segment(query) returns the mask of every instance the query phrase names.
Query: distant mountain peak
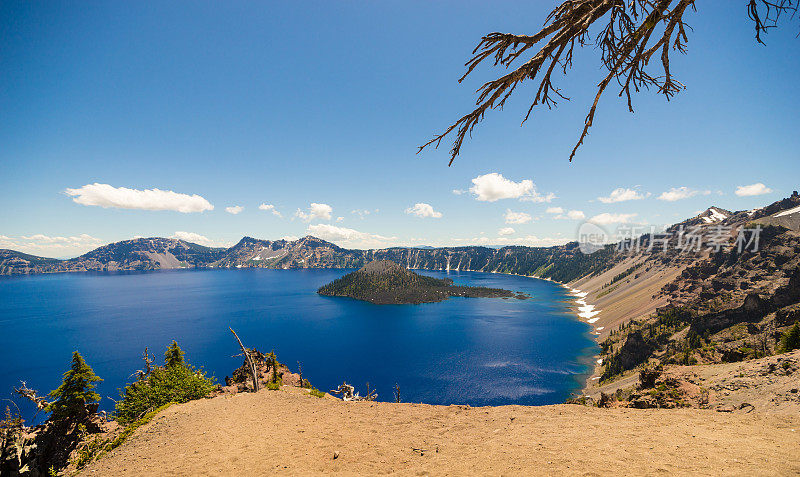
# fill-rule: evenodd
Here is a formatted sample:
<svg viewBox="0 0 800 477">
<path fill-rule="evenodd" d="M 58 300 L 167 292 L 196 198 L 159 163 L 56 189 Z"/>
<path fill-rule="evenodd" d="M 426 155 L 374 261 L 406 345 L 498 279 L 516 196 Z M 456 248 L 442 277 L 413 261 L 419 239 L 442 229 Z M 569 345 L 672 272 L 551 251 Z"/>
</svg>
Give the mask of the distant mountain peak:
<svg viewBox="0 0 800 477">
<path fill-rule="evenodd" d="M 732 212 L 715 206 L 710 206 L 707 210 L 696 216 L 696 218 L 702 219 L 705 223 L 709 224 L 714 223 L 718 223 L 722 222 L 734 214 Z"/>
</svg>

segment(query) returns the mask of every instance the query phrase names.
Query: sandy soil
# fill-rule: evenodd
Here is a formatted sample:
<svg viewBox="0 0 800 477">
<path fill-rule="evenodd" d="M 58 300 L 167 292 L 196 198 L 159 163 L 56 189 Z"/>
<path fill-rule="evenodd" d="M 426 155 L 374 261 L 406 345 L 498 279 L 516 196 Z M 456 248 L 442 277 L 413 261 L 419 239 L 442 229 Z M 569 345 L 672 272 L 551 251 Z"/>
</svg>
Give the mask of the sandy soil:
<svg viewBox="0 0 800 477">
<path fill-rule="evenodd" d="M 323 474 L 358 475 L 502 475 L 571 474 L 589 475 L 672 474 L 793 475 L 800 473 L 800 417 L 793 415 L 723 413 L 696 409 L 666 410 L 601 409 L 572 405 L 534 407 L 508 406 L 480 408 L 410 404 L 344 402 L 331 398 L 315 399 L 296 387 L 208 399 L 171 407 L 137 431 L 130 440 L 83 472 L 91 476 Z"/>
</svg>

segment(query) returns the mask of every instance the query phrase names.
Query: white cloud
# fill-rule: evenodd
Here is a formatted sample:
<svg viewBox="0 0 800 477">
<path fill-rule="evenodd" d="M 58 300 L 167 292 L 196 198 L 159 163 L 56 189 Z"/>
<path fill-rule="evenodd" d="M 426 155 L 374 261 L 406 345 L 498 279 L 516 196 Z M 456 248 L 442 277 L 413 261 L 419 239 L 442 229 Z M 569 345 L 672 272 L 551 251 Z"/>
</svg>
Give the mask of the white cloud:
<svg viewBox="0 0 800 477">
<path fill-rule="evenodd" d="M 762 183 L 756 183 L 751 185 L 739 186 L 737 187 L 735 193 L 738 196 L 754 196 L 768 194 L 774 191 Z"/>
<path fill-rule="evenodd" d="M 360 219 L 364 219 L 366 216 L 370 215 L 371 211 L 366 209 L 356 209 L 351 211 L 351 214 L 353 214 L 357 215 Z M 377 214 L 377 209 L 375 211 Z"/>
<path fill-rule="evenodd" d="M 295 216 L 303 221 L 308 222 L 315 220 L 331 220 L 333 210 L 331 206 L 323 203 L 311 203 L 306 212 L 299 209 L 296 211 Z"/>
<path fill-rule="evenodd" d="M 539 193 L 534 191 L 532 195 L 520 198 L 521 201 L 526 201 L 540 203 L 549 203 L 557 197 L 554 192 L 548 193 L 544 195 L 540 195 Z"/>
<path fill-rule="evenodd" d="M 213 244 L 213 241 L 206 237 L 200 234 L 192 232 L 181 231 L 177 231 L 173 234 L 172 238 L 178 239 L 184 241 L 208 246 Z"/>
<path fill-rule="evenodd" d="M 587 221 L 599 225 L 619 224 L 626 223 L 630 223 L 637 215 L 636 213 L 624 214 L 603 213 L 598 215 L 594 216 Z"/>
<path fill-rule="evenodd" d="M 634 200 L 641 200 L 651 195 L 649 194 L 651 193 L 643 194 L 634 189 L 628 188 L 617 188 L 611 192 L 609 196 L 605 197 L 598 197 L 598 200 L 603 203 L 613 203 Z"/>
<path fill-rule="evenodd" d="M 689 198 L 695 196 L 699 194 L 704 195 L 710 195 L 711 192 L 707 190 L 703 191 L 694 190 L 684 186 L 682 187 L 672 188 L 668 191 L 662 193 L 657 199 L 664 201 L 672 202 Z"/>
<path fill-rule="evenodd" d="M 455 195 L 461 195 L 467 192 L 466 190 L 462 189 L 453 189 L 452 192 Z"/>
<path fill-rule="evenodd" d="M 507 209 L 504 215 L 505 223 L 508 224 L 523 224 L 531 221 L 532 219 L 531 215 L 523 212 L 515 212 L 509 209 Z"/>
<path fill-rule="evenodd" d="M 386 246 L 390 242 L 396 240 L 396 237 L 387 237 L 376 234 L 367 233 L 348 228 L 335 226 L 328 224 L 316 224 L 308 226 L 308 233 L 319 238 L 333 242 L 344 247 L 377 248 Z"/>
<path fill-rule="evenodd" d="M 549 237 L 542 238 L 532 235 L 528 235 L 521 237 L 485 237 L 485 236 L 469 238 L 456 238 L 452 240 L 460 244 L 493 246 L 497 245 L 501 246 L 512 245 L 537 246 L 547 246 L 560 245 L 569 241 L 563 238 Z"/>
<path fill-rule="evenodd" d="M 0 248 L 7 249 L 16 249 L 20 246 L 10 237 L 4 235 L 0 235 Z"/>
<path fill-rule="evenodd" d="M 537 192 L 535 184 L 531 180 L 527 179 L 517 182 L 507 179 L 499 173 L 491 173 L 478 176 L 472 179 L 473 184 L 469 190 L 475 195 L 477 200 L 492 202 L 502 199 L 511 199 L 516 198 L 524 201 L 543 202 L 550 202 L 556 197 L 554 193 L 549 193 L 544 196 Z"/>
<path fill-rule="evenodd" d="M 225 208 L 225 212 L 235 215 L 241 213 L 244 209 L 244 207 L 237 205 L 235 206 L 230 206 Z"/>
<path fill-rule="evenodd" d="M 73 197 L 73 201 L 81 205 L 98 206 L 105 208 L 115 208 L 149 210 L 170 210 L 184 213 L 201 212 L 208 210 L 213 210 L 213 206 L 204 198 L 196 194 L 190 195 L 166 190 L 154 189 L 139 190 L 122 187 L 116 188 L 107 184 L 94 183 L 85 185 L 76 189 L 69 188 L 65 190 L 66 194 Z"/>
<path fill-rule="evenodd" d="M 580 220 L 585 219 L 585 215 L 583 211 L 577 210 L 570 210 L 565 213 L 563 208 L 559 207 L 548 208 L 546 212 L 553 214 L 558 214 L 553 217 L 554 219 L 563 220 L 571 219 L 572 220 Z"/>
<path fill-rule="evenodd" d="M 102 240 L 87 234 L 82 234 L 70 236 L 50 236 L 42 234 L 34 234 L 29 236 L 22 236 L 17 239 L 13 239 L 5 236 L 0 237 L 0 248 L 12 248 L 15 250 L 41 256 L 54 256 L 59 257 L 76 256 L 98 247 L 104 243 Z"/>
<path fill-rule="evenodd" d="M 441 218 L 443 214 L 441 212 L 435 211 L 431 205 L 426 203 L 416 203 L 413 207 L 407 208 L 405 211 L 406 214 L 415 215 L 421 218 Z"/>
<path fill-rule="evenodd" d="M 506 227 L 498 230 L 498 235 L 501 236 L 513 235 L 516 231 L 511 227 Z"/>
<path fill-rule="evenodd" d="M 344 217 L 340 216 L 336 218 L 336 222 L 342 222 L 344 219 Z"/>
<path fill-rule="evenodd" d="M 263 203 L 258 206 L 259 210 L 267 211 L 271 213 L 275 216 L 281 218 L 283 217 L 281 213 L 277 210 L 275 206 L 271 204 L 269 204 Z"/>
<path fill-rule="evenodd" d="M 25 240 L 32 241 L 44 244 L 98 244 L 102 242 L 101 240 L 86 234 L 82 234 L 75 236 L 71 236 L 67 237 L 63 236 L 49 236 L 42 234 L 35 234 L 30 236 L 22 236 L 21 238 Z"/>
<path fill-rule="evenodd" d="M 570 219 L 577 220 L 581 220 L 585 218 L 585 215 L 583 211 L 577 210 L 569 210 L 571 211 L 567 212 L 567 217 Z"/>
</svg>

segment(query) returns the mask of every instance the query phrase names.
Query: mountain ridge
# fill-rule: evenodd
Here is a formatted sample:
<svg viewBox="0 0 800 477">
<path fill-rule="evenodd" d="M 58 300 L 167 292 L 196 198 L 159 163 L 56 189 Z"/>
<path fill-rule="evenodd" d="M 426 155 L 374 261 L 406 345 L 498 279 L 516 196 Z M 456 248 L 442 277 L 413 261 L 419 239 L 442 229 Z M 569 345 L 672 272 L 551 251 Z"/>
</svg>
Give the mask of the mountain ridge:
<svg viewBox="0 0 800 477">
<path fill-rule="evenodd" d="M 180 239 L 155 237 L 130 239 L 105 245 L 74 258 L 62 260 L 36 256 L 8 249 L 0 249 L 0 275 L 89 271 L 148 270 L 186 268 L 358 268 L 373 260 L 382 259 L 391 260 L 409 269 L 476 271 L 520 274 L 550 279 L 565 283 L 606 270 L 619 259 L 620 244 L 610 244 L 590 255 L 581 254 L 577 242 L 547 247 L 512 245 L 496 248 L 481 246 L 435 247 L 391 247 L 379 249 L 347 249 L 310 234 L 296 240 L 266 240 L 245 236 L 233 246 L 226 248 L 207 247 Z M 666 231 L 673 233 L 691 227 L 734 226 L 740 228 L 749 222 L 793 229 L 800 228 L 800 212 L 776 217 L 800 205 L 800 199 L 796 192 L 791 196 L 759 209 L 733 212 L 714 206 L 699 214 L 669 227 Z M 697 258 L 664 253 L 664 262 L 690 262 Z M 636 239 L 640 247 L 647 247 L 653 238 L 647 234 Z"/>
</svg>

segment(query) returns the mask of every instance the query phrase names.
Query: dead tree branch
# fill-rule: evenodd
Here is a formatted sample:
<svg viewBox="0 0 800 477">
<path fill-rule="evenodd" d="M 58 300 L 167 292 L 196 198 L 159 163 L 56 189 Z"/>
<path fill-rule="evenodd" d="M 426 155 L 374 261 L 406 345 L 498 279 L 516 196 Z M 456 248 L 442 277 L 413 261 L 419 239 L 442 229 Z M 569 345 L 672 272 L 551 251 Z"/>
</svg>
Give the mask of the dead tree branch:
<svg viewBox="0 0 800 477">
<path fill-rule="evenodd" d="M 376 401 L 378 396 L 374 390 L 370 391 L 368 385 L 368 392 L 366 396 L 360 396 L 358 392 L 356 392 L 354 386 L 350 385 L 344 382 L 335 390 L 331 390 L 330 393 L 333 394 L 341 395 L 343 401 Z"/>
<path fill-rule="evenodd" d="M 14 388 L 15 393 L 20 396 L 29 400 L 36 405 L 38 410 L 44 410 L 53 403 L 47 401 L 45 397 L 39 396 L 35 390 L 28 388 L 25 381 L 21 381 L 21 386 L 18 388 Z"/>
<path fill-rule="evenodd" d="M 597 90 L 584 122 L 584 127 L 569 157 L 570 162 L 586 137 L 593 122 L 600 98 L 613 80 L 620 86 L 619 97 L 625 96 L 629 111 L 633 112 L 631 94 L 652 87 L 668 100 L 685 87 L 671 74 L 669 54 L 674 51 L 686 54 L 687 31 L 690 27 L 684 21 L 684 15 L 688 8 L 695 10 L 695 0 L 565 0 L 549 14 L 542 29 L 534 35 L 519 35 L 495 32 L 484 36 L 473 51 L 473 57 L 465 64 L 467 71 L 458 81 L 463 82 L 477 66 L 485 61 L 507 69 L 528 50 L 539 48 L 536 53 L 513 71 L 483 84 L 477 91 L 476 109 L 460 118 L 443 132 L 418 148 L 418 153 L 433 143 L 436 149 L 445 137 L 455 130 L 455 137 L 450 153 L 449 166 L 460 152 L 464 140 L 483 119 L 488 110 L 501 109 L 517 87 L 526 80 L 539 81 L 535 96 L 522 122 L 526 122 L 535 107 L 542 104 L 552 109 L 560 99 L 569 100 L 553 82 L 552 75 L 556 70 L 565 75 L 571 67 L 575 47 L 597 46 L 601 53 L 601 62 L 607 73 L 597 85 Z M 747 0 L 748 15 L 755 25 L 757 42 L 762 43 L 761 34 L 776 26 L 780 17 L 797 12 L 799 0 Z M 658 51 L 661 67 L 661 74 L 651 74 L 646 69 L 651 59 Z"/>
<path fill-rule="evenodd" d="M 260 387 L 259 384 L 258 374 L 253 360 L 249 349 L 245 348 L 240 339 L 236 333 L 233 329 L 229 327 L 230 330 L 236 339 L 248 364 L 253 382 L 254 391 L 258 391 Z"/>
</svg>

